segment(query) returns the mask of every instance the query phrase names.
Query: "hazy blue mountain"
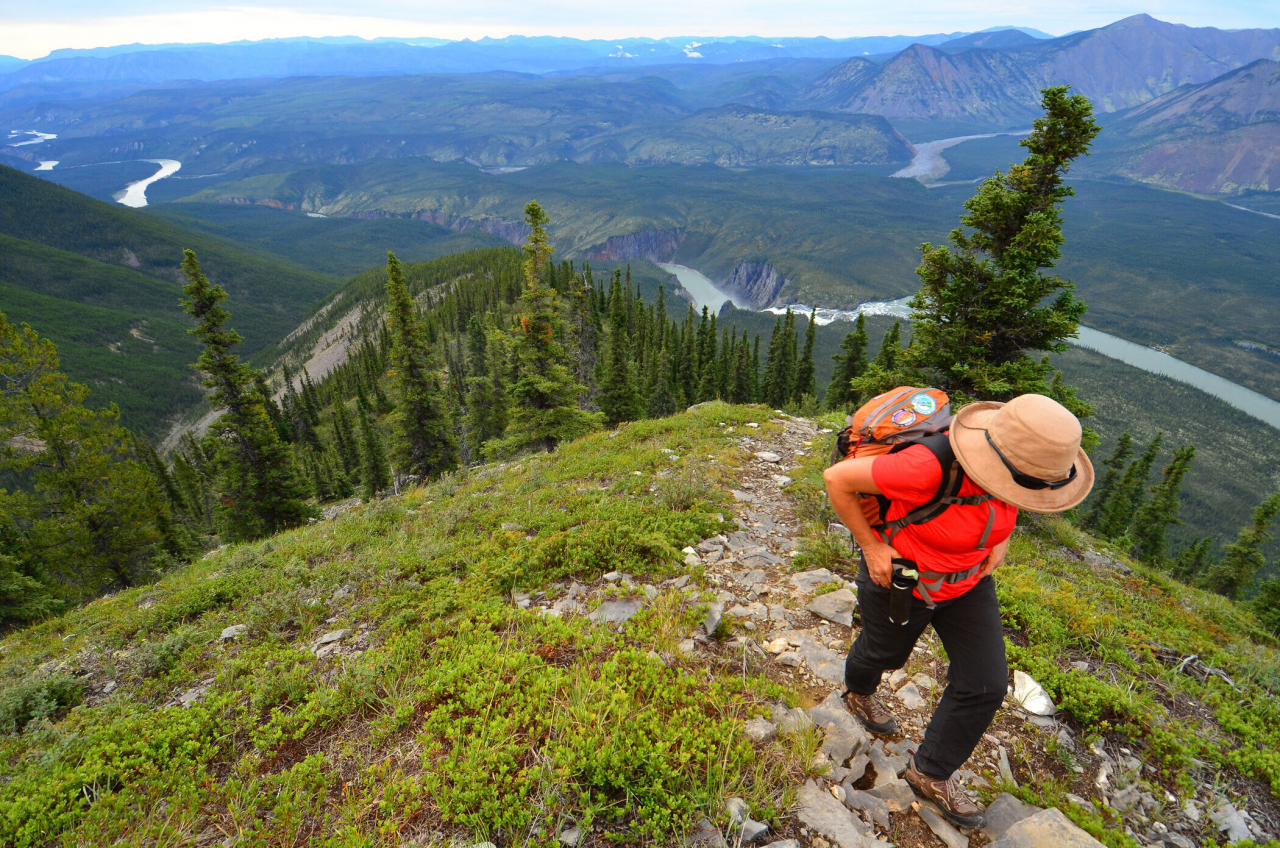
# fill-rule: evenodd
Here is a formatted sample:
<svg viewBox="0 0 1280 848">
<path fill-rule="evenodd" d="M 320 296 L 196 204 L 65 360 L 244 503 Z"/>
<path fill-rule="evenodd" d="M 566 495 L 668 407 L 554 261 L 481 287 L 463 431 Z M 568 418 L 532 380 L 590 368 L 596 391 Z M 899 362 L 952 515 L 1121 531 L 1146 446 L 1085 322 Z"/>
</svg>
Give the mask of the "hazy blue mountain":
<svg viewBox="0 0 1280 848">
<path fill-rule="evenodd" d="M 5 55 L 0 55 L 0 73 L 6 73 L 26 65 L 28 61 L 19 58 Z"/>
<path fill-rule="evenodd" d="M 133 82 L 150 83 L 177 80 L 241 79 L 262 77 L 351 75 L 355 76 L 508 71 L 539 74 L 565 70 L 624 68 L 661 64 L 721 64 L 794 58 L 840 58 L 896 52 L 914 43 L 942 44 L 970 34 L 958 32 L 908 36 L 884 36 L 848 38 L 688 37 L 589 40 L 544 36 L 516 36 L 447 42 L 437 39 L 296 38 L 222 44 L 133 44 L 83 50 L 58 50 L 35 62 L 0 70 L 0 92 L 38 83 Z M 1013 36 L 978 34 L 984 38 L 1007 39 Z"/>
</svg>

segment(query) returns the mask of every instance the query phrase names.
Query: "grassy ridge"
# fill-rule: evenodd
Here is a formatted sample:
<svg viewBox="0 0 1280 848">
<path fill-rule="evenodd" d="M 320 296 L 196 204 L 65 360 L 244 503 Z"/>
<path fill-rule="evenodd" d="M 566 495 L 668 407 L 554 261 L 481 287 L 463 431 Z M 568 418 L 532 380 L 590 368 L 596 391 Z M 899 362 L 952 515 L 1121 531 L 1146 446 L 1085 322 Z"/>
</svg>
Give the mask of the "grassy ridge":
<svg viewBox="0 0 1280 848">
<path fill-rule="evenodd" d="M 653 583 L 676 572 L 681 547 L 724 529 L 730 500 L 718 480 L 740 460 L 718 422 L 745 423 L 760 410 L 720 407 L 694 415 L 636 424 L 614 439 L 597 433 L 556 452 L 439 483 L 255 545 L 226 549 L 150 587 L 131 590 L 7 639 L 0 667 L 0 723 L 25 732 L 0 738 L 0 839 L 11 845 L 45 844 L 50 840 L 143 843 L 156 839 L 190 841 L 208 829 L 251 844 L 383 845 L 444 829 L 518 842 L 576 821 L 626 840 L 666 839 L 704 816 L 719 818 L 724 795 L 747 797 L 759 818 L 776 818 L 787 806 L 788 749 L 757 754 L 737 728 L 784 691 L 743 672 L 739 662 L 712 676 L 675 657 L 675 647 L 702 617 L 695 600 L 671 591 L 654 601 L 621 632 L 525 612 L 510 605 L 510 590 L 562 592 L 569 577 L 591 580 L 614 568 Z M 347 654 L 325 659 L 308 650 L 326 630 L 347 629 Z M 205 691 L 187 710 L 170 700 L 194 686 Z M 220 642 L 217 634 L 233 623 L 246 625 L 244 637 Z M 669 478 L 672 462 L 660 447 L 689 457 Z M 95 787 L 92 805 L 83 803 L 84 786 Z M 107 679 L 119 687 L 102 696 Z"/>
</svg>

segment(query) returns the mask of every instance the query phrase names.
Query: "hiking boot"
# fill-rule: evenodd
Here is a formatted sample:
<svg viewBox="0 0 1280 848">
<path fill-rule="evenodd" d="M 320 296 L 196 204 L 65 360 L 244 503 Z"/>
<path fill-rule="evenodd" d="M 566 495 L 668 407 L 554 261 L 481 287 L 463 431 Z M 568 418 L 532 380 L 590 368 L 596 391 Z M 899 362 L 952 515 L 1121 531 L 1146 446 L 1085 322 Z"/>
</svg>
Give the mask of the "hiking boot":
<svg viewBox="0 0 1280 848">
<path fill-rule="evenodd" d="M 985 826 L 985 815 L 982 809 L 975 805 L 965 792 L 960 782 L 954 775 L 945 781 L 928 777 L 915 770 L 914 755 L 903 775 L 905 780 L 917 794 L 936 803 L 948 820 L 957 825 L 972 828 L 979 828 Z"/>
<path fill-rule="evenodd" d="M 897 732 L 896 722 L 892 715 L 875 694 L 869 695 L 862 695 L 847 691 L 843 695 L 845 704 L 850 713 L 857 717 L 866 729 L 876 734 L 889 735 Z"/>
</svg>

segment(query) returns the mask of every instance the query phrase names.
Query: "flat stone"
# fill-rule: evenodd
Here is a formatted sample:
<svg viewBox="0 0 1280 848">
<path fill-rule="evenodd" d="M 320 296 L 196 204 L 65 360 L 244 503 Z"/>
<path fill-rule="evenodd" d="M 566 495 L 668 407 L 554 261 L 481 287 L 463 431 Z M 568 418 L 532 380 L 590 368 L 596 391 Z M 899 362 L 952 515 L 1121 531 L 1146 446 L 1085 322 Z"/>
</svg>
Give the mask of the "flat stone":
<svg viewBox="0 0 1280 848">
<path fill-rule="evenodd" d="M 888 682 L 889 687 L 895 691 L 907 682 L 908 675 L 905 669 L 899 668 L 891 673 Z"/>
<path fill-rule="evenodd" d="M 1209 813 L 1209 817 L 1226 837 L 1229 844 L 1253 838 L 1245 813 L 1226 803 Z"/>
<path fill-rule="evenodd" d="M 615 570 L 602 575 L 602 579 L 610 583 L 616 583 L 622 579 L 622 574 Z"/>
<path fill-rule="evenodd" d="M 703 622 L 703 628 L 708 636 L 712 636 L 719 626 L 724 614 L 725 608 L 725 603 L 721 601 L 709 603 L 707 612 Z"/>
<path fill-rule="evenodd" d="M 559 841 L 568 848 L 575 848 L 581 837 L 581 832 L 579 827 L 575 825 L 561 832 L 558 837 Z"/>
<path fill-rule="evenodd" d="M 766 572 L 762 569 L 754 569 L 742 575 L 739 582 L 750 586 L 765 582 L 768 576 Z"/>
<path fill-rule="evenodd" d="M 870 759 L 867 754 L 863 753 L 854 756 L 849 760 L 847 768 L 849 773 L 848 778 L 852 781 L 859 781 L 865 774 L 866 767 L 870 764 Z"/>
<path fill-rule="evenodd" d="M 724 806 L 731 822 L 736 825 L 739 825 L 750 817 L 750 808 L 745 800 L 735 797 L 730 797 L 725 800 Z"/>
<path fill-rule="evenodd" d="M 953 826 L 938 812 L 927 806 L 922 806 L 919 811 L 920 818 L 926 823 L 936 836 L 950 848 L 966 848 L 969 844 L 969 839 Z"/>
<path fill-rule="evenodd" d="M 802 731 L 812 726 L 812 721 L 804 711 L 798 708 L 788 709 L 774 709 L 778 732 L 785 735 L 791 735 Z"/>
<path fill-rule="evenodd" d="M 777 734 L 777 726 L 763 718 L 756 717 L 746 722 L 744 726 L 744 730 L 748 738 L 754 743 L 763 744 L 773 740 Z"/>
<path fill-rule="evenodd" d="M 748 818 L 744 821 L 739 829 L 742 842 L 748 844 L 756 843 L 765 837 L 769 831 L 769 825 Z"/>
<path fill-rule="evenodd" d="M 798 591 L 806 594 L 810 594 L 820 587 L 830 583 L 842 583 L 843 581 L 828 569 L 821 568 L 795 574 L 790 577 L 790 583 Z"/>
<path fill-rule="evenodd" d="M 845 661 L 844 656 L 806 637 L 798 648 L 798 652 L 804 659 L 812 673 L 824 680 L 837 685 L 844 683 Z"/>
<path fill-rule="evenodd" d="M 770 463 L 777 463 L 781 461 L 782 457 L 777 453 L 769 451 L 760 451 L 755 453 L 756 458 L 762 461 Z"/>
<path fill-rule="evenodd" d="M 890 810 L 888 804 L 882 799 L 865 791 L 845 787 L 845 804 L 851 809 L 866 813 L 874 823 L 886 828 L 890 827 Z"/>
<path fill-rule="evenodd" d="M 683 561 L 686 566 L 690 568 L 695 568 L 701 564 L 701 560 L 698 554 L 696 553 L 689 553 L 685 554 Z"/>
<path fill-rule="evenodd" d="M 828 621 L 845 626 L 850 626 L 852 621 L 852 613 L 857 603 L 854 595 L 848 588 L 843 588 L 836 591 L 820 595 L 812 600 L 807 606 L 808 611 Z"/>
<path fill-rule="evenodd" d="M 1014 824 L 997 840 L 991 843 L 990 848 L 1101 848 L 1102 844 L 1073 823 L 1057 808 L 1047 808 Z"/>
<path fill-rule="evenodd" d="M 1042 808 L 1026 804 L 1010 793 L 1001 793 L 988 806 L 985 812 L 986 823 L 982 831 L 989 839 L 995 840 L 1003 836 L 1008 829 L 1018 822 L 1040 812 Z"/>
<path fill-rule="evenodd" d="M 1138 801 L 1141 790 L 1140 784 L 1133 784 L 1125 789 L 1116 791 L 1111 797 L 1110 804 L 1113 808 L 1122 814 L 1131 810 Z"/>
<path fill-rule="evenodd" d="M 903 779 L 895 779 L 870 789 L 868 793 L 885 801 L 888 805 L 891 812 L 904 812 L 910 809 L 912 803 L 915 799 L 914 792 Z"/>
<path fill-rule="evenodd" d="M 880 848 L 880 844 L 865 834 L 866 827 L 846 808 L 830 794 L 821 790 L 814 781 L 809 780 L 800 789 L 797 808 L 797 816 L 800 822 L 810 830 L 811 835 L 815 831 L 843 848 Z"/>
<path fill-rule="evenodd" d="M 914 683 L 907 683 L 897 690 L 897 695 L 907 709 L 914 711 L 918 711 L 927 707 L 928 703 Z"/>
<path fill-rule="evenodd" d="M 323 635 L 315 642 L 314 647 L 320 647 L 343 640 L 349 633 L 349 629 L 341 629 L 339 630 L 330 632 Z"/>
<path fill-rule="evenodd" d="M 937 682 L 930 676 L 922 672 L 915 675 L 911 678 L 911 682 L 915 684 L 920 691 L 924 692 L 930 692 L 937 688 Z"/>
<path fill-rule="evenodd" d="M 1053 716 L 1057 710 L 1049 694 L 1032 678 L 1020 670 L 1014 670 L 1014 690 L 1013 697 L 1020 707 L 1029 713 L 1039 716 Z"/>
<path fill-rule="evenodd" d="M 230 626 L 222 630 L 220 636 L 220 641 L 228 641 L 233 640 L 247 633 L 248 625 L 240 624 Z"/>
<path fill-rule="evenodd" d="M 782 666 L 796 668 L 801 667 L 804 663 L 804 659 L 799 653 L 792 651 L 787 651 L 780 654 L 775 657 L 775 662 Z"/>
<path fill-rule="evenodd" d="M 754 502 L 756 499 L 754 495 L 746 492 L 734 489 L 730 491 L 737 502 Z"/>
<path fill-rule="evenodd" d="M 632 600 L 608 601 L 604 603 L 588 616 L 589 620 L 599 623 L 624 623 L 637 613 L 643 606 L 637 598 Z"/>
<path fill-rule="evenodd" d="M 686 839 L 686 844 L 690 846 L 702 846 L 702 848 L 725 848 L 725 841 L 719 830 L 710 821 L 703 819 L 697 823 Z"/>
<path fill-rule="evenodd" d="M 798 840 L 790 839 L 780 840 L 768 844 L 763 848 L 801 848 L 800 842 Z"/>
<path fill-rule="evenodd" d="M 788 476 L 779 474 L 774 474 L 772 477 L 773 482 L 780 487 L 784 487 L 788 485 L 792 482 L 792 478 Z"/>
<path fill-rule="evenodd" d="M 1007 751 L 1004 746 L 1000 746 L 998 750 L 998 759 L 997 764 L 1002 778 L 1016 787 L 1018 784 L 1012 772 Z"/>
<path fill-rule="evenodd" d="M 690 656 L 695 653 L 696 645 L 695 640 L 691 638 L 680 641 L 677 647 L 677 652 L 682 655 L 686 656 Z"/>
<path fill-rule="evenodd" d="M 820 750 L 838 764 L 843 763 L 852 756 L 863 752 L 870 747 L 871 741 L 862 725 L 849 713 L 844 704 L 839 692 L 833 691 L 823 702 L 808 711 L 808 717 L 824 732 L 824 741 Z"/>
<path fill-rule="evenodd" d="M 882 744 L 877 739 L 877 744 L 873 745 L 868 753 L 871 764 L 875 770 L 874 786 L 879 786 L 897 779 L 900 775 L 897 762 L 886 754 L 882 748 Z M 905 758 L 901 763 L 905 771 Z"/>
</svg>

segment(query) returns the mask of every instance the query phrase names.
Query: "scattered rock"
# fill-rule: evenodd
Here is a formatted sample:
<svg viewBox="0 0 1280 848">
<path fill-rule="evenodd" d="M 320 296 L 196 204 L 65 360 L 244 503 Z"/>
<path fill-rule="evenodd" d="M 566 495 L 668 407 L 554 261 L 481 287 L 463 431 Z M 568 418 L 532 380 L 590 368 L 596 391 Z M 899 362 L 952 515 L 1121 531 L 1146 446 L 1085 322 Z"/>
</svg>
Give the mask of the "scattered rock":
<svg viewBox="0 0 1280 848">
<path fill-rule="evenodd" d="M 228 641 L 236 639 L 247 633 L 248 625 L 240 624 L 230 626 L 222 630 L 220 636 L 220 641 Z"/>
<path fill-rule="evenodd" d="M 313 648 L 317 648 L 344 640 L 349 633 L 349 630 L 344 628 L 324 634 L 315 642 Z"/>
<path fill-rule="evenodd" d="M 777 463 L 781 461 L 782 457 L 777 453 L 769 451 L 759 451 L 754 454 L 756 458 L 762 461 L 770 463 Z"/>
<path fill-rule="evenodd" d="M 1018 784 L 1012 772 L 1007 752 L 1003 745 L 998 748 L 998 766 L 1002 779 L 1016 787 Z"/>
<path fill-rule="evenodd" d="M 803 666 L 804 662 L 803 658 L 799 653 L 792 651 L 787 651 L 780 654 L 774 659 L 780 666 L 796 668 Z"/>
<path fill-rule="evenodd" d="M 694 654 L 696 649 L 696 644 L 694 639 L 690 638 L 681 641 L 677 647 L 677 652 L 684 656 L 690 656 Z"/>
<path fill-rule="evenodd" d="M 1133 784 L 1124 789 L 1119 790 L 1112 794 L 1110 801 L 1111 806 L 1122 814 L 1126 813 L 1134 807 L 1138 800 L 1141 789 L 1140 784 Z"/>
<path fill-rule="evenodd" d="M 1209 812 L 1209 818 L 1226 837 L 1229 843 L 1234 843 L 1253 838 L 1245 813 L 1238 810 L 1230 803 L 1224 803 L 1215 809 Z"/>
<path fill-rule="evenodd" d="M 602 575 L 602 579 L 609 583 L 618 583 L 622 578 L 622 574 L 615 570 Z"/>
<path fill-rule="evenodd" d="M 1025 710 L 1033 715 L 1044 716 L 1053 716 L 1057 711 L 1056 707 L 1047 692 L 1032 678 L 1020 670 L 1015 670 L 1014 675 L 1014 700 Z"/>
<path fill-rule="evenodd" d="M 559 841 L 568 848 L 575 848 L 580 840 L 581 834 L 579 827 L 575 825 L 561 832 L 558 837 Z"/>
<path fill-rule="evenodd" d="M 989 848 L 1102 848 L 1102 844 L 1074 824 L 1057 808 L 1047 808 L 1014 824 L 999 839 L 992 842 Z"/>
<path fill-rule="evenodd" d="M 910 809 L 915 797 L 914 792 L 904 780 L 896 779 L 870 789 L 867 793 L 885 801 L 891 812 L 904 812 Z"/>
<path fill-rule="evenodd" d="M 890 824 L 890 810 L 886 801 L 868 792 L 846 787 L 844 804 L 854 810 L 865 813 L 875 823 L 887 829 Z"/>
<path fill-rule="evenodd" d="M 770 843 L 763 848 L 801 848 L 799 841 L 792 839 L 785 840 L 781 840 Z"/>
<path fill-rule="evenodd" d="M 751 844 L 757 842 L 767 835 L 769 828 L 768 824 L 760 823 L 749 818 L 744 821 L 739 829 L 742 843 Z"/>
<path fill-rule="evenodd" d="M 784 487 L 788 485 L 792 482 L 792 478 L 786 475 L 774 474 L 772 477 L 773 482 L 780 487 Z"/>
<path fill-rule="evenodd" d="M 1190 839 L 1180 834 L 1169 832 L 1162 834 L 1158 834 L 1158 838 L 1152 838 L 1150 841 L 1167 846 L 1167 848 L 1197 848 L 1196 844 Z"/>
<path fill-rule="evenodd" d="M 914 711 L 918 711 L 927 707 L 928 703 L 919 691 L 914 683 L 907 683 L 897 690 L 897 695 L 907 709 Z"/>
<path fill-rule="evenodd" d="M 871 742 L 864 728 L 847 710 L 839 693 L 834 691 L 822 703 L 808 710 L 808 717 L 824 732 L 824 741 L 820 750 L 838 764 L 843 763 L 852 756 L 863 752 L 870 747 Z"/>
<path fill-rule="evenodd" d="M 105 696 L 109 695 L 117 689 L 118 683 L 116 680 L 112 679 L 107 681 L 102 688 L 102 695 Z"/>
<path fill-rule="evenodd" d="M 589 620 L 598 623 L 624 623 L 637 613 L 643 607 L 638 599 L 633 600 L 607 601 L 588 616 Z"/>
<path fill-rule="evenodd" d="M 842 848 L 880 848 L 879 843 L 864 834 L 865 826 L 853 814 L 831 795 L 819 789 L 814 780 L 808 780 L 800 790 L 798 799 L 797 814 L 799 821 L 811 831 L 815 831 L 830 839 Z"/>
<path fill-rule="evenodd" d="M 985 812 L 986 822 L 982 832 L 993 841 L 1001 837 L 1015 824 L 1041 811 L 1042 808 L 1026 804 L 1016 797 L 1008 793 L 1001 793 L 988 806 Z"/>
<path fill-rule="evenodd" d="M 807 606 L 808 611 L 821 618 L 834 623 L 847 626 L 851 624 L 852 612 L 856 605 L 856 598 L 849 589 L 844 588 L 836 591 L 827 593 L 814 598 Z"/>
<path fill-rule="evenodd" d="M 725 810 L 732 824 L 736 825 L 740 825 L 749 818 L 750 812 L 750 808 L 745 800 L 735 797 L 731 797 L 725 800 Z"/>
<path fill-rule="evenodd" d="M 828 569 L 821 568 L 795 574 L 790 577 L 791 584 L 798 592 L 810 594 L 820 587 L 830 583 L 842 583 L 843 581 Z"/>
<path fill-rule="evenodd" d="M 798 649 L 799 654 L 803 657 L 813 674 L 833 684 L 840 684 L 844 683 L 845 657 L 814 641 L 806 638 L 802 642 Z"/>
<path fill-rule="evenodd" d="M 724 602 L 717 601 L 709 604 L 707 613 L 703 622 L 703 628 L 708 636 L 712 636 L 719 626 L 724 614 L 725 606 Z"/>
<path fill-rule="evenodd" d="M 686 844 L 690 846 L 702 846 L 702 848 L 725 848 L 725 842 L 719 830 L 710 821 L 703 819 L 697 823 L 692 832 L 686 839 Z"/>
<path fill-rule="evenodd" d="M 798 708 L 788 709 L 780 706 L 774 707 L 778 733 L 786 735 L 791 735 L 804 730 L 813 725 L 812 721 L 804 711 Z"/>
<path fill-rule="evenodd" d="M 763 744 L 772 741 L 777 735 L 777 726 L 763 718 L 755 718 L 746 722 L 744 726 L 745 735 L 754 743 Z"/>
<path fill-rule="evenodd" d="M 890 675 L 888 682 L 891 689 L 896 690 L 906 683 L 908 679 L 908 675 L 905 669 L 899 668 Z"/>
<path fill-rule="evenodd" d="M 936 836 L 950 848 L 967 848 L 970 840 L 948 822 L 941 814 L 929 806 L 922 806 L 919 811 L 919 816 L 926 823 Z"/>
</svg>

